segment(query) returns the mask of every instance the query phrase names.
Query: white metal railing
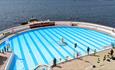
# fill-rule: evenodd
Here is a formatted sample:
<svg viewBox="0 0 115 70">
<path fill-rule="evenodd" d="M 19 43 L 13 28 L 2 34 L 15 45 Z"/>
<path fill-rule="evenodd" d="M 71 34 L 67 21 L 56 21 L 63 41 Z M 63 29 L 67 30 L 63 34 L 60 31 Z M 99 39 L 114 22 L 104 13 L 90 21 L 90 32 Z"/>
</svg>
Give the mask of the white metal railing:
<svg viewBox="0 0 115 70">
<path fill-rule="evenodd" d="M 89 23 L 82 22 L 78 22 L 80 26 L 81 25 L 90 26 L 98 28 L 100 28 L 112 31 L 113 30 L 115 29 L 113 28 L 108 26 L 104 26 L 102 25 Z"/>
<path fill-rule="evenodd" d="M 71 23 L 77 24 L 78 28 L 79 27 L 87 28 L 99 31 L 103 33 L 109 34 L 110 35 L 114 37 L 115 37 L 115 28 L 110 27 L 97 24 L 88 23 L 82 22 L 73 22 Z"/>
<path fill-rule="evenodd" d="M 55 22 L 56 27 L 57 26 L 71 26 L 73 24 L 78 24 L 76 25 L 80 27 L 89 28 L 95 30 L 97 30 L 104 33 L 108 34 L 115 37 L 115 28 L 110 27 L 97 24 L 85 22 L 80 22 L 66 21 L 52 21 Z"/>
<path fill-rule="evenodd" d="M 14 57 L 14 53 L 12 52 L 11 54 L 5 67 L 4 70 L 10 70 L 10 66 L 12 62 Z"/>
<path fill-rule="evenodd" d="M 32 70 L 52 70 L 51 66 L 47 65 L 39 65 L 34 69 Z"/>
</svg>

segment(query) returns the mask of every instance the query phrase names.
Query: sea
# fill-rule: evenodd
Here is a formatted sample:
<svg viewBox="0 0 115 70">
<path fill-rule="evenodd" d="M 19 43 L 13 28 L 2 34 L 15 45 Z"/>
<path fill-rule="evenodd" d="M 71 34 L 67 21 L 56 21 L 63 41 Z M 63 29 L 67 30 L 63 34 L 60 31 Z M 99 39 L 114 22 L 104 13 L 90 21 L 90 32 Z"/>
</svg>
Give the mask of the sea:
<svg viewBox="0 0 115 70">
<path fill-rule="evenodd" d="M 52 21 L 78 21 L 89 22 L 104 25 L 112 27 L 115 27 L 115 0 L 0 0 L 0 31 L 11 27 L 20 25 L 22 22 L 26 22 L 27 21 L 31 18 L 35 18 L 39 20 L 40 21 L 48 20 L 48 19 Z"/>
</svg>

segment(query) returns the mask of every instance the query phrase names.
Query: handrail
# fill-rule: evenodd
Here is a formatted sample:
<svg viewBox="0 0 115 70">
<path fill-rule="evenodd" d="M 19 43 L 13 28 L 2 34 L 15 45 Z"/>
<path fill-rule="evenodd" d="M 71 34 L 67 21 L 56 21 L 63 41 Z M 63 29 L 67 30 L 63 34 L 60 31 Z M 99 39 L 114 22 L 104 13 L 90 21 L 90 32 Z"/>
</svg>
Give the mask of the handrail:
<svg viewBox="0 0 115 70">
<path fill-rule="evenodd" d="M 47 65 L 39 65 L 34 69 L 32 70 L 52 70 L 51 66 Z"/>
<path fill-rule="evenodd" d="M 97 27 L 109 30 L 113 30 L 114 28 L 107 26 L 105 26 L 98 24 L 91 23 L 79 22 L 79 25 L 84 25 Z"/>
<path fill-rule="evenodd" d="M 77 24 L 78 27 L 81 27 L 95 30 L 109 35 L 115 38 L 115 28 L 109 27 L 110 26 L 105 26 L 97 24 L 88 23 L 82 22 L 72 22 L 73 24 Z"/>
</svg>

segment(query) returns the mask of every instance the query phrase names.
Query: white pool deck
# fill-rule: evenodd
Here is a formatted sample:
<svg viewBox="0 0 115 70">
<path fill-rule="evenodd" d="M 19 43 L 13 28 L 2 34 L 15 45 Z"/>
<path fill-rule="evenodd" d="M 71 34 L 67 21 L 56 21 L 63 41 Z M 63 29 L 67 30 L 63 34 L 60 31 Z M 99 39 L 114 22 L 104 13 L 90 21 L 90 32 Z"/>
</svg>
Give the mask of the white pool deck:
<svg viewBox="0 0 115 70">
<path fill-rule="evenodd" d="M 114 67 L 115 63 L 115 60 L 110 59 L 110 62 L 106 61 L 107 60 L 103 61 L 104 54 L 105 55 L 109 54 L 107 53 L 110 52 L 110 49 L 108 49 L 97 53 L 96 52 L 96 56 L 90 55 L 83 57 L 79 58 L 81 59 L 76 59 L 63 63 L 57 65 L 57 67 L 55 67 L 51 70 L 115 70 L 115 65 Z M 100 63 L 97 63 L 99 57 L 100 61 Z M 95 68 L 91 67 L 94 65 L 97 67 Z M 114 51 L 114 55 L 115 57 L 115 53 Z M 113 49 L 114 50 L 115 52 L 115 49 Z"/>
</svg>

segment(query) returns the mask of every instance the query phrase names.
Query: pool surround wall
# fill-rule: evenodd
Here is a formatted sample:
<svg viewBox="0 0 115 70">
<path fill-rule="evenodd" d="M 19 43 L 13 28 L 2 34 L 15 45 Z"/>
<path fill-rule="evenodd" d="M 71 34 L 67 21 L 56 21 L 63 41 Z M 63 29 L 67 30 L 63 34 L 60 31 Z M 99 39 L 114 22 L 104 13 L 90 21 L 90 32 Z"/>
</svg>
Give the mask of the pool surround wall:
<svg viewBox="0 0 115 70">
<path fill-rule="evenodd" d="M 10 70 L 10 65 L 11 65 L 14 58 L 14 53 L 12 52 L 10 56 L 6 65 L 5 70 Z"/>
<path fill-rule="evenodd" d="M 111 27 L 101 25 L 92 23 L 84 22 L 79 22 L 65 21 L 53 21 L 55 22 L 55 26 L 69 26 L 76 25 L 73 27 L 78 27 L 85 28 L 97 31 L 107 34 L 113 37 L 115 37 L 115 29 Z M 0 41 L 0 45 L 2 43 L 8 38 L 10 39 L 10 38 L 15 36 L 19 34 L 20 36 L 20 33 L 27 32 L 31 30 L 34 30 L 39 28 L 30 29 L 29 27 L 29 24 L 25 25 L 23 25 L 15 27 L 8 29 L 5 30 L 0 32 L 0 34 L 7 33 L 8 32 L 11 34 Z M 10 57 L 6 66 L 5 70 L 8 70 L 10 67 L 10 65 L 14 56 L 13 52 L 11 56 L 12 57 Z M 47 27 L 51 27 L 53 26 L 49 26 Z M 44 27 L 39 27 L 42 28 Z"/>
<path fill-rule="evenodd" d="M 55 26 L 72 26 L 72 24 L 76 24 L 78 26 L 73 26 L 75 27 L 88 28 L 89 29 L 98 31 L 104 33 L 109 34 L 111 36 L 115 37 L 115 28 L 110 27 L 97 24 L 85 22 L 79 22 L 65 21 L 52 21 L 55 22 Z M 1 43 L 5 41 L 5 38 L 10 38 L 11 37 L 20 33 L 25 32 L 27 31 L 36 29 L 37 28 L 31 29 L 29 28 L 29 24 L 25 25 L 23 25 L 15 27 L 9 28 L 11 29 L 6 29 L 0 32 L 0 38 L 5 37 L 4 39 L 0 40 L 0 44 Z M 6 33 L 11 33 L 6 37 L 3 35 L 3 34 Z M 30 24 L 32 24 L 31 22 Z M 40 26 L 39 28 L 41 28 Z M 39 21 L 39 23 L 40 23 L 40 22 Z"/>
</svg>

